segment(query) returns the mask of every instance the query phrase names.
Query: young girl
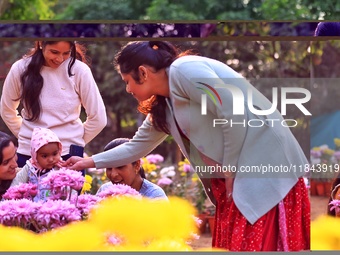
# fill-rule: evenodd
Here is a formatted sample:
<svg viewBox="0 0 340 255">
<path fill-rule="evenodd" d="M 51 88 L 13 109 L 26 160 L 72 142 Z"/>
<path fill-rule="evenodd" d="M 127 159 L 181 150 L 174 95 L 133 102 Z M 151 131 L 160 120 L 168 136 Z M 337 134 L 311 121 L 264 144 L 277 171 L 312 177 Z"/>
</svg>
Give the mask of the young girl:
<svg viewBox="0 0 340 255">
<path fill-rule="evenodd" d="M 197 172 L 211 201 L 216 205 L 215 224 L 213 236 L 213 246 L 234 251 L 293 251 L 308 250 L 310 246 L 310 205 L 307 189 L 303 179 L 304 171 L 272 172 L 267 174 L 243 171 L 255 167 L 268 166 L 275 168 L 303 167 L 308 165 L 308 161 L 298 143 L 288 127 L 280 124 L 283 118 L 277 110 L 266 116 L 256 114 L 246 106 L 250 103 L 257 111 L 271 109 L 272 103 L 240 75 L 224 63 L 209 58 L 181 53 L 171 43 L 163 41 L 136 41 L 126 44 L 116 56 L 116 67 L 126 85 L 126 91 L 135 97 L 139 102 L 139 108 L 147 117 L 130 142 L 85 159 L 72 157 L 63 164 L 77 170 L 88 167 L 108 167 L 124 165 L 136 160 L 150 152 L 168 136 L 172 135 L 186 157 L 194 168 L 199 170 L 208 168 L 225 169 L 219 173 Z M 234 114 L 236 102 L 240 107 L 240 99 L 244 99 L 241 105 L 244 114 Z M 270 125 L 265 118 L 277 120 L 278 125 Z M 215 119 L 223 121 L 223 125 L 213 125 Z M 252 102 L 248 102 L 248 95 L 251 91 Z M 263 126 L 257 126 L 262 120 Z"/>
<path fill-rule="evenodd" d="M 112 186 L 114 184 L 125 184 L 130 186 L 139 192 L 143 196 L 150 198 L 156 198 L 167 199 L 166 195 L 162 188 L 151 182 L 146 179 L 144 171 L 141 165 L 141 161 L 137 159 L 137 161 L 124 165 L 117 167 L 106 167 L 106 175 L 110 181 L 104 184 L 98 189 L 97 194 Z M 126 138 L 119 138 L 111 141 L 105 146 L 104 151 L 106 151 L 116 147 L 117 146 L 130 141 Z"/>
<path fill-rule="evenodd" d="M 50 171 L 58 170 L 57 163 L 61 160 L 62 145 L 59 139 L 55 133 L 48 129 L 42 128 L 34 128 L 32 135 L 31 144 L 31 158 L 27 161 L 25 166 L 18 173 L 16 177 L 12 182 L 11 186 L 17 185 L 21 183 L 32 183 L 37 185 L 38 189 L 38 193 L 34 200 L 34 201 L 43 200 L 45 201 L 49 195 L 49 191 L 48 187 L 40 185 L 40 181 L 47 176 Z"/>
</svg>

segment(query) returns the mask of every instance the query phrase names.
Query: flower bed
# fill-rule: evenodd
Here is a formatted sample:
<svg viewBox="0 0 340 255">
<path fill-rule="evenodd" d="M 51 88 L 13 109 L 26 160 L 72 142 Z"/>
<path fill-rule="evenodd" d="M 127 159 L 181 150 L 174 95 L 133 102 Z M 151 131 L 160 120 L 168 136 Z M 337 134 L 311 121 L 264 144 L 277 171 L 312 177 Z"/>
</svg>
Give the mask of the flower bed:
<svg viewBox="0 0 340 255">
<path fill-rule="evenodd" d="M 84 177 L 77 176 L 73 170 L 61 169 L 53 177 L 48 179 L 48 183 L 51 188 L 51 196 L 45 201 L 33 202 L 33 198 L 37 187 L 25 184 L 9 189 L 6 195 L 7 199 L 0 202 L 0 230 L 1 234 L 0 245 L 2 251 L 188 251 L 192 250 L 189 242 L 197 237 L 197 219 L 193 216 L 196 212 L 194 207 L 186 201 L 179 198 L 170 197 L 169 201 L 147 199 L 141 196 L 137 191 L 126 185 L 118 184 L 98 195 L 83 194 L 78 196 L 78 192 L 71 192 L 76 188 L 81 188 L 80 182 L 84 182 Z"/>
</svg>

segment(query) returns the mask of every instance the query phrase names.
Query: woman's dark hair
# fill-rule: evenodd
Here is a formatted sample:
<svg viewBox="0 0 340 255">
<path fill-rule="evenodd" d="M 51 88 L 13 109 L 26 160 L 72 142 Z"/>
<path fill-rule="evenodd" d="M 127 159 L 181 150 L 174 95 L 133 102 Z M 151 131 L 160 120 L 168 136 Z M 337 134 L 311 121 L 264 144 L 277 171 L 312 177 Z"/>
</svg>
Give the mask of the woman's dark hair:
<svg viewBox="0 0 340 255">
<path fill-rule="evenodd" d="M 320 22 L 318 24 L 314 34 L 316 35 L 314 36 L 340 36 L 340 22 Z"/>
<path fill-rule="evenodd" d="M 129 142 L 129 139 L 127 138 L 118 138 L 116 139 L 115 139 L 110 142 L 104 147 L 104 151 L 106 151 L 116 147 L 127 142 Z M 145 177 L 146 179 L 145 172 L 142 166 L 140 166 L 140 170 L 139 173 L 141 177 L 145 179 Z M 135 165 L 137 163 L 136 161 L 131 164 Z"/>
<path fill-rule="evenodd" d="M 21 94 L 19 98 L 14 100 L 22 100 L 24 106 L 27 113 L 29 117 L 26 119 L 29 121 L 33 121 L 37 120 L 40 116 L 41 110 L 41 106 L 39 98 L 43 85 L 43 78 L 40 73 L 41 69 L 45 62 L 43 54 L 43 50 L 46 45 L 52 45 L 57 43 L 61 41 L 36 41 L 34 47 L 23 57 L 27 58 L 29 57 L 31 58 L 30 62 L 25 70 L 22 74 L 20 78 L 21 82 L 22 90 Z M 67 41 L 71 47 L 71 52 L 70 56 L 71 60 L 68 66 L 68 75 L 73 76 L 71 69 L 77 59 L 88 64 L 85 54 L 85 47 L 73 41 Z"/>
<path fill-rule="evenodd" d="M 15 146 L 16 144 L 16 142 L 14 138 L 9 135 L 5 133 L 0 131 L 0 164 L 2 164 L 3 160 L 3 150 L 11 144 L 9 143 L 13 143 Z M 1 200 L 2 196 L 7 190 L 10 186 L 12 182 L 12 180 L 0 180 L 1 184 L 0 185 L 0 198 Z"/>
<path fill-rule="evenodd" d="M 185 55 L 189 55 L 189 51 L 181 53 L 179 51 L 174 45 L 169 42 L 161 41 L 135 41 L 127 44 L 115 56 L 114 64 L 117 71 L 124 74 L 131 74 L 132 78 L 138 83 L 141 83 L 138 68 L 142 65 L 146 65 L 152 67 L 156 72 L 162 69 L 170 66 L 173 62 L 175 60 L 181 56 Z M 165 97 L 157 95 L 153 95 L 150 99 L 140 102 L 139 103 L 138 110 L 145 115 L 150 113 L 152 118 L 151 120 L 153 125 L 157 130 L 162 131 L 168 134 L 170 133 L 166 122 L 166 113 L 165 115 L 166 104 Z"/>
</svg>

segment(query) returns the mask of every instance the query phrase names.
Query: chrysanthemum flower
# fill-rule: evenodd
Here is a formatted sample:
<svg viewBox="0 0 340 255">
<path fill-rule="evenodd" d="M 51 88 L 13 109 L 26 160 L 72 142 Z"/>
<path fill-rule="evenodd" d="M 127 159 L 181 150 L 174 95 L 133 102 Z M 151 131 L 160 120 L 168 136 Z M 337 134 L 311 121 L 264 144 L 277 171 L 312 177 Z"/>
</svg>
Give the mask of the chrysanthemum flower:
<svg viewBox="0 0 340 255">
<path fill-rule="evenodd" d="M 113 196 L 130 196 L 134 197 L 139 198 L 141 197 L 140 193 L 128 185 L 122 184 L 113 184 L 111 187 L 103 191 L 98 194 L 97 195 L 102 198 Z"/>
<path fill-rule="evenodd" d="M 170 167 L 165 167 L 160 170 L 160 175 L 163 177 L 174 177 L 176 175 L 175 168 L 174 166 L 168 166 Z"/>
<path fill-rule="evenodd" d="M 87 215 L 93 207 L 95 207 L 98 202 L 102 200 L 102 198 L 101 197 L 90 194 L 83 194 L 79 196 L 77 197 L 79 198 L 72 198 L 70 202 L 76 206 L 80 211 L 81 214 L 83 215 Z"/>
<path fill-rule="evenodd" d="M 124 243 L 124 239 L 123 238 L 118 236 L 119 235 L 112 234 L 108 234 L 107 239 L 107 243 L 114 246 L 118 246 L 123 244 Z"/>
<path fill-rule="evenodd" d="M 40 231 L 44 231 L 63 226 L 70 222 L 81 220 L 81 216 L 79 210 L 75 206 L 68 201 L 60 200 L 49 200 L 41 204 L 41 206 L 38 211 L 34 218 L 37 224 L 37 225 L 41 227 Z"/>
<path fill-rule="evenodd" d="M 49 186 L 52 190 L 55 189 L 66 187 L 66 186 L 71 188 L 72 189 L 76 190 L 80 190 L 82 187 L 85 180 L 84 176 L 82 176 L 82 173 L 77 171 L 71 170 L 64 168 L 59 169 L 61 170 L 51 172 L 48 176 L 41 181 L 41 184 Z"/>
<path fill-rule="evenodd" d="M 162 187 L 167 186 L 173 183 L 173 182 L 170 178 L 166 177 L 162 177 L 164 178 L 159 179 L 157 183 L 158 186 Z"/>
<path fill-rule="evenodd" d="M 3 196 L 4 199 L 21 199 L 23 198 L 33 200 L 33 199 L 37 194 L 37 185 L 30 183 L 21 183 L 21 184 L 9 188 Z"/>
<path fill-rule="evenodd" d="M 30 200 L 26 199 L 22 199 L 18 200 L 6 200 L 1 202 L 0 205 L 0 223 L 7 226 L 19 226 L 25 228 L 31 223 L 33 218 L 40 206 L 40 205 Z"/>
<path fill-rule="evenodd" d="M 164 157 L 158 154 L 148 154 L 150 155 L 146 156 L 146 158 L 148 161 L 148 162 L 153 164 L 162 163 L 164 161 Z"/>
</svg>

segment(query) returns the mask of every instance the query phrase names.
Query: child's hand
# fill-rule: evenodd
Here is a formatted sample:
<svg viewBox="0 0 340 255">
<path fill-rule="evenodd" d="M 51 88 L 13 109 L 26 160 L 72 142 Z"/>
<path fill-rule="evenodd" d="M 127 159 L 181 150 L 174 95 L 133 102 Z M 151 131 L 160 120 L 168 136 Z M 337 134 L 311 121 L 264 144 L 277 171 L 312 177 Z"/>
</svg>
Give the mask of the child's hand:
<svg viewBox="0 0 340 255">
<path fill-rule="evenodd" d="M 54 165 L 58 167 L 58 168 L 62 168 L 64 163 L 66 162 L 62 160 L 62 158 L 60 158 L 60 160 Z"/>
</svg>

